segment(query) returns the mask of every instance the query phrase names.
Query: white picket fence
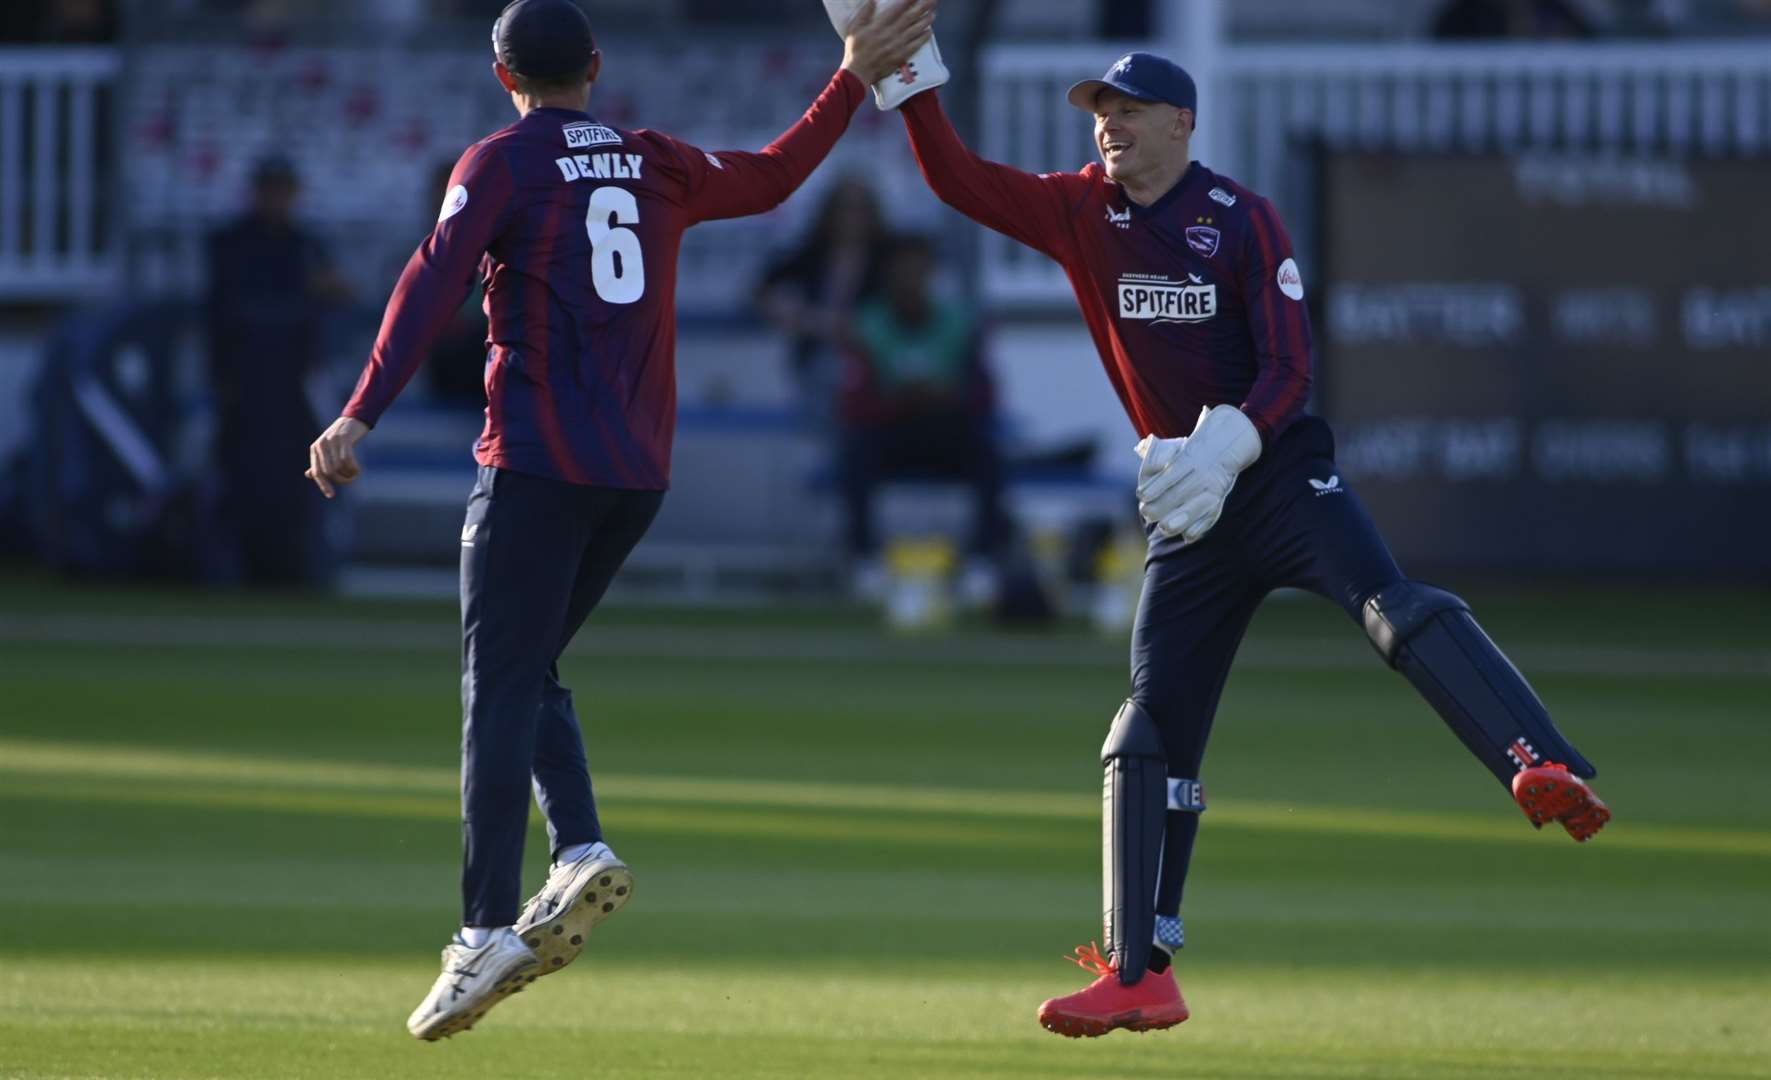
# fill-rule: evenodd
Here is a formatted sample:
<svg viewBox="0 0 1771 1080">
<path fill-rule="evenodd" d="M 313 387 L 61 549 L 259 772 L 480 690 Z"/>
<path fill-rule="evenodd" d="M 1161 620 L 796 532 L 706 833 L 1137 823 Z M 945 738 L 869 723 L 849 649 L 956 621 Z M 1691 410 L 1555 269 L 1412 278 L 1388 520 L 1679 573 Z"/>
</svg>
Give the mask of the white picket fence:
<svg viewBox="0 0 1771 1080">
<path fill-rule="evenodd" d="M 1200 86 L 1200 126 L 1212 128 L 1210 165 L 1276 200 L 1301 250 L 1310 245 L 1314 189 L 1309 148 L 1321 144 L 1441 154 L 1549 150 L 1645 155 L 1771 156 L 1771 48 L 1762 42 L 1630 45 L 1429 45 L 1231 46 L 1216 59 L 1216 76 Z M 1033 171 L 1072 170 L 1095 158 L 1090 119 L 1064 102 L 1064 90 L 1078 79 L 1098 76 L 1126 47 L 1107 43 L 1082 46 L 1003 46 L 984 53 L 980 153 Z M 1064 277 L 1043 257 L 993 233 L 983 246 L 982 280 L 986 296 L 999 303 L 1042 307 L 1070 296 Z"/>
<path fill-rule="evenodd" d="M 121 248 L 118 239 L 123 208 L 116 206 L 116 156 L 110 149 L 120 61 L 115 50 L 93 48 L 0 48 L 0 300 L 51 300 L 111 289 L 120 278 Z"/>
</svg>

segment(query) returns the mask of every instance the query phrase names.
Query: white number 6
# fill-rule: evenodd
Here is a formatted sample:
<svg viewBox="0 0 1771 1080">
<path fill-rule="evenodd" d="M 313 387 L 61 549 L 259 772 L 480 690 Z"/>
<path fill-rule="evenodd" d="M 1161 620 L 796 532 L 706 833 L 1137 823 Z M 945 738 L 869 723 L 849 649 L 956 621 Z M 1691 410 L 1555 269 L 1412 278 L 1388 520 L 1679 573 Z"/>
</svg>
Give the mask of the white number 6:
<svg viewBox="0 0 1771 1080">
<path fill-rule="evenodd" d="M 587 232 L 592 246 L 592 283 L 598 295 L 608 303 L 628 304 L 637 301 L 644 293 L 645 279 L 641 246 L 637 234 L 631 229 L 617 226 L 637 223 L 639 218 L 637 202 L 631 192 L 623 188 L 609 186 L 594 190 L 590 198 L 586 221 Z M 610 225 L 611 216 L 618 225 Z"/>
</svg>

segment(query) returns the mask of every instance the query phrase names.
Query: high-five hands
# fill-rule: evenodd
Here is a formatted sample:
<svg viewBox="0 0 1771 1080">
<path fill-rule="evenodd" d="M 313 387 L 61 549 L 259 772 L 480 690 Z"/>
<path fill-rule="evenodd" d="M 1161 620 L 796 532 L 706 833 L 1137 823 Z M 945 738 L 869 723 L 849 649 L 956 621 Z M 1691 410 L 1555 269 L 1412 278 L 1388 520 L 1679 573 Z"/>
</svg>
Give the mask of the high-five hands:
<svg viewBox="0 0 1771 1080">
<path fill-rule="evenodd" d="M 937 0 L 823 0 L 828 16 L 839 34 L 846 40 L 843 66 L 873 87 L 877 106 L 883 110 L 895 109 L 914 94 L 945 84 L 951 75 L 942 60 L 931 30 Z"/>
</svg>

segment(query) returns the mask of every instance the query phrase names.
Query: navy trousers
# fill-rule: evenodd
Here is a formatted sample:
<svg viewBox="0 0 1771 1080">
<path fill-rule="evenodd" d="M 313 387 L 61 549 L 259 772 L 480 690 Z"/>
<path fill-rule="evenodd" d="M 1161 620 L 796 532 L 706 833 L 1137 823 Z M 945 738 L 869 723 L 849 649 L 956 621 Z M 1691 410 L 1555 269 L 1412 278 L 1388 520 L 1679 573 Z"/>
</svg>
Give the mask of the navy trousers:
<svg viewBox="0 0 1771 1080">
<path fill-rule="evenodd" d="M 518 914 L 523 849 L 532 787 L 547 822 L 552 850 L 602 839 L 582 737 L 570 691 L 560 683 L 557 660 L 658 512 L 664 493 L 591 487 L 483 466 L 469 501 L 461 542 L 461 589 L 463 646 L 462 802 L 464 842 L 463 925 L 495 927 L 513 924 Z"/>
<path fill-rule="evenodd" d="M 1236 482 L 1218 524 L 1196 544 L 1184 545 L 1177 539 L 1155 539 L 1150 547 L 1131 647 L 1131 697 L 1155 720 L 1161 732 L 1171 777 L 1197 780 L 1218 701 L 1237 648 L 1257 606 L 1273 588 L 1300 587 L 1334 600 L 1357 622 L 1365 599 L 1403 576 L 1366 511 L 1335 467 L 1333 437 L 1322 419 L 1307 416 L 1292 425 Z M 1176 917 L 1199 818 L 1195 812 L 1168 812 L 1157 911 L 1162 918 Z"/>
</svg>

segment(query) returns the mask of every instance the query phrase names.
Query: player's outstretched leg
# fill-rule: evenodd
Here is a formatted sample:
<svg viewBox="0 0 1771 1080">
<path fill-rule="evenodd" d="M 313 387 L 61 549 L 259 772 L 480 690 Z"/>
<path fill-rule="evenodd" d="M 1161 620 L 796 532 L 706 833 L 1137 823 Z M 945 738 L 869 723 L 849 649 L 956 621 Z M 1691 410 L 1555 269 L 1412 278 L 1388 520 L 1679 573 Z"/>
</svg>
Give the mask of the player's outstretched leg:
<svg viewBox="0 0 1771 1080">
<path fill-rule="evenodd" d="M 1074 960 L 1098 978 L 1082 991 L 1043 1002 L 1038 1013 L 1039 1022 L 1050 1031 L 1073 1037 L 1102 1035 L 1117 1028 L 1142 1031 L 1174 1026 L 1189 1016 L 1171 968 L 1155 974 L 1147 967 L 1156 927 L 1155 904 L 1169 791 L 1164 746 L 1156 722 L 1135 702 L 1127 700 L 1118 712 L 1103 746 L 1103 864 L 1104 928 L 1108 952 L 1104 957 L 1092 944 L 1078 949 Z"/>
<path fill-rule="evenodd" d="M 561 851 L 561 858 L 553 864 L 543 888 L 528 901 L 514 928 L 522 943 L 535 952 L 540 962 L 539 974 L 549 974 L 564 967 L 579 955 L 592 929 L 622 907 L 631 897 L 634 885 L 632 871 L 602 842 Z"/>
<path fill-rule="evenodd" d="M 442 951 L 442 971 L 430 991 L 406 1022 L 410 1033 L 421 1040 L 434 1041 L 469 1029 L 500 1001 L 523 988 L 541 973 L 539 958 L 508 928 L 499 928 L 480 947 L 470 947 L 459 934 Z"/>
<path fill-rule="evenodd" d="M 1596 769 L 1559 733 L 1538 696 L 1472 617 L 1467 604 L 1454 594 L 1414 581 L 1402 580 L 1384 587 L 1364 601 L 1363 624 L 1380 655 L 1414 685 L 1464 743 L 1508 789 L 1536 828 L 1551 820 L 1560 822 L 1578 842 L 1591 838 L 1610 819 L 1610 812 L 1584 781 L 1596 775 Z"/>
<path fill-rule="evenodd" d="M 544 682 L 532 770 L 533 787 L 547 822 L 554 860 L 543 888 L 526 903 L 514 926 L 516 933 L 540 956 L 542 975 L 558 971 L 579 955 L 592 929 L 627 903 L 633 892 L 633 874 L 603 841 L 580 727 L 569 691 L 559 681 L 557 658 L 605 592 L 616 573 L 657 514 L 662 496 L 654 492 L 610 492 L 597 495 L 597 524 L 583 557 L 563 622 L 564 628 Z"/>
</svg>

